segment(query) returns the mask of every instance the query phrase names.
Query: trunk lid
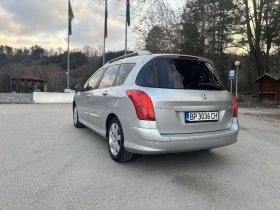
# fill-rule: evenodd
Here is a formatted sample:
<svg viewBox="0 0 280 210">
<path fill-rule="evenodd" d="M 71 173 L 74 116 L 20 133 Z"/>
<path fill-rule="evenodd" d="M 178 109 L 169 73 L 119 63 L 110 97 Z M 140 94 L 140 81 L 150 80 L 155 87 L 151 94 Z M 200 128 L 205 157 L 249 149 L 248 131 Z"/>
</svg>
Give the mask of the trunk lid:
<svg viewBox="0 0 280 210">
<path fill-rule="evenodd" d="M 162 134 L 180 134 L 195 133 L 216 131 L 228 129 L 231 127 L 233 118 L 232 116 L 233 112 L 233 107 L 231 98 L 230 94 L 226 91 L 219 91 L 211 92 L 213 91 L 190 90 L 178 90 L 162 89 L 144 88 L 140 88 L 149 95 L 152 101 L 154 106 L 156 122 L 158 130 Z M 219 119 L 218 121 L 210 122 L 205 121 L 203 122 L 186 122 L 186 112 L 218 112 Z M 206 94 L 207 100 L 203 100 L 202 94 Z"/>
</svg>

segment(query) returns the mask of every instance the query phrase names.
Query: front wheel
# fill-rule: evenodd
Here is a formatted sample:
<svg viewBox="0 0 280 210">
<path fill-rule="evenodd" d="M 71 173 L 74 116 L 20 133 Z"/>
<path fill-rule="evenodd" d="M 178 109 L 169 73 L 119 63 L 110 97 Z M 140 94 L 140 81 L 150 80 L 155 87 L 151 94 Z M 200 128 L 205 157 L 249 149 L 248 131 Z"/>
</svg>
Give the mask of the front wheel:
<svg viewBox="0 0 280 210">
<path fill-rule="evenodd" d="M 133 157 L 133 153 L 128 152 L 124 147 L 124 137 L 122 128 L 118 118 L 113 118 L 115 119 L 112 119 L 109 125 L 109 127 L 107 131 L 108 143 L 108 147 L 110 155 L 113 160 L 117 162 L 125 162 L 130 161 Z"/>
<path fill-rule="evenodd" d="M 83 128 L 84 126 L 81 122 L 80 124 L 79 117 L 77 107 L 75 106 L 73 110 L 73 118 L 74 126 L 77 128 Z"/>
</svg>

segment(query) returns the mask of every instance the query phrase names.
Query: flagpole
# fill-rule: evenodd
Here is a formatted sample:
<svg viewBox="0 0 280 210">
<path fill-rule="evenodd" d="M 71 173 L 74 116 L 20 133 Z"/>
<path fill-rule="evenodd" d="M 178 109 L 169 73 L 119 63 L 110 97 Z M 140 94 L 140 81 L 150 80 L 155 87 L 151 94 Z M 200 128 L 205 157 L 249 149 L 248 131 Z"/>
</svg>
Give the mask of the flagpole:
<svg viewBox="0 0 280 210">
<path fill-rule="evenodd" d="M 126 17 L 126 21 L 125 34 L 125 57 L 127 53 L 127 19 Z"/>
<path fill-rule="evenodd" d="M 126 58 L 127 50 L 127 21 L 128 13 L 127 15 L 128 10 L 127 12 L 127 5 L 128 7 L 127 2 L 126 0 L 126 19 L 125 23 L 126 21 L 125 28 L 125 56 Z"/>
<path fill-rule="evenodd" d="M 68 19 L 68 50 L 67 65 L 67 89 L 69 89 L 70 85 L 70 74 L 69 70 L 70 66 L 70 62 L 69 47 L 70 38 L 69 33 L 69 24 L 71 24 L 69 20 L 69 16 Z M 70 0 L 68 2 L 68 12 L 70 9 Z"/>
<path fill-rule="evenodd" d="M 104 38 L 103 42 L 104 40 L 103 45 L 103 65 L 105 65 L 105 43 L 106 45 L 105 40 L 106 39 L 108 34 L 106 33 L 108 33 L 107 29 L 107 25 L 108 11 L 107 11 L 108 9 L 107 0 L 105 0 L 105 8 L 104 23 Z"/>
<path fill-rule="evenodd" d="M 126 0 L 126 17 L 125 32 L 125 58 L 127 54 L 127 27 L 130 26 L 130 0 Z"/>
<path fill-rule="evenodd" d="M 105 65 L 105 40 L 106 38 L 105 35 L 106 37 L 105 32 L 106 28 L 105 30 L 106 24 L 106 1 L 105 4 L 105 11 L 104 26 L 104 35 L 103 50 L 103 65 Z"/>
<path fill-rule="evenodd" d="M 103 65 L 105 65 L 105 37 L 104 35 L 104 39 L 103 50 Z"/>
<path fill-rule="evenodd" d="M 104 40 L 103 45 L 103 65 L 105 65 L 105 40 L 106 38 L 105 35 L 106 37 L 105 32 L 106 28 L 105 30 L 106 24 L 106 3 L 107 3 L 105 0 L 105 11 L 104 26 L 104 38 L 103 42 Z"/>
</svg>

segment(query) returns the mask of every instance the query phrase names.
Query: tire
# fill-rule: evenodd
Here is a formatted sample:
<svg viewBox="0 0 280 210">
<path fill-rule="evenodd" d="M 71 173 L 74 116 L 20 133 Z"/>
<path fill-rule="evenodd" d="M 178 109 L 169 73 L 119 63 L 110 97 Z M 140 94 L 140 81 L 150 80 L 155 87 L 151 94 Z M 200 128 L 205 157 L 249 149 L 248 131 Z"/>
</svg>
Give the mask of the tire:
<svg viewBox="0 0 280 210">
<path fill-rule="evenodd" d="M 74 126 L 77 128 L 83 128 L 84 126 L 81 122 L 80 124 L 79 118 L 78 111 L 76 106 L 74 106 L 73 113 L 73 118 Z"/>
<path fill-rule="evenodd" d="M 108 149 L 111 157 L 114 161 L 121 163 L 130 161 L 133 157 L 134 154 L 127 151 L 126 150 L 124 147 L 124 137 L 122 128 L 119 120 L 116 117 L 112 119 L 107 130 L 108 145 Z"/>
</svg>

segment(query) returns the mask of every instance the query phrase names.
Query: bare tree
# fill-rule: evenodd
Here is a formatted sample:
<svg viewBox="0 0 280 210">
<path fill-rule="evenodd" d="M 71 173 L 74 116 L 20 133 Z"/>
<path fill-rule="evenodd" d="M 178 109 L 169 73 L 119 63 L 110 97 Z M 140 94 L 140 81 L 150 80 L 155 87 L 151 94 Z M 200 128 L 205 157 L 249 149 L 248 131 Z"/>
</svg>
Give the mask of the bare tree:
<svg viewBox="0 0 280 210">
<path fill-rule="evenodd" d="M 43 77 L 47 80 L 48 88 L 51 91 L 59 89 L 64 89 L 63 82 L 65 79 L 65 72 L 61 70 L 61 69 L 58 65 L 54 64 L 47 64 L 49 65 L 42 66 L 42 72 L 44 76 Z"/>
<path fill-rule="evenodd" d="M 49 57 L 50 56 L 50 52 L 46 49 L 45 48 L 43 55 L 43 57 Z"/>
<path fill-rule="evenodd" d="M 98 45 L 98 52 L 100 58 L 103 54 L 103 45 Z"/>
<path fill-rule="evenodd" d="M 58 54 L 63 54 L 64 51 L 62 47 L 58 47 L 57 50 Z"/>
<path fill-rule="evenodd" d="M 91 49 L 90 46 L 86 45 L 83 47 L 83 51 L 87 57 L 90 57 L 90 53 Z"/>
<path fill-rule="evenodd" d="M 150 44 L 153 44 L 155 48 L 157 45 L 162 47 L 161 52 L 178 52 L 178 46 L 181 41 L 180 33 L 179 33 L 181 26 L 180 27 L 181 17 L 181 8 L 174 8 L 165 0 L 156 0 L 154 1 L 136 1 L 142 6 L 138 12 L 140 19 L 137 26 L 133 27 L 133 31 L 138 34 L 141 41 L 138 41 L 139 48 L 143 48 L 143 41 L 145 42 L 144 47 L 149 48 L 153 46 Z M 135 7 L 139 9 L 139 5 Z M 154 39 L 154 43 L 150 42 Z M 156 51 L 160 51 L 157 48 Z M 154 48 L 152 51 L 156 49 Z"/>
<path fill-rule="evenodd" d="M 94 48 L 92 48 L 92 57 L 96 58 L 97 56 L 98 58 L 98 50 Z"/>
<path fill-rule="evenodd" d="M 49 56 L 53 56 L 54 54 L 54 49 L 52 48 L 50 48 L 49 52 Z"/>
<path fill-rule="evenodd" d="M 249 54 L 254 65 L 254 69 L 256 70 L 256 75 L 260 76 L 263 72 L 269 71 L 271 65 L 270 61 L 271 53 L 275 52 L 278 44 L 277 40 L 279 37 L 280 29 L 279 25 L 280 21 L 280 15 L 279 13 L 280 5 L 279 1 L 269 0 L 243 0 L 245 1 L 238 0 L 237 2 L 239 6 L 240 19 L 239 24 L 237 28 L 237 33 L 244 37 L 239 41 L 240 47 L 248 45 L 249 49 Z"/>
</svg>

